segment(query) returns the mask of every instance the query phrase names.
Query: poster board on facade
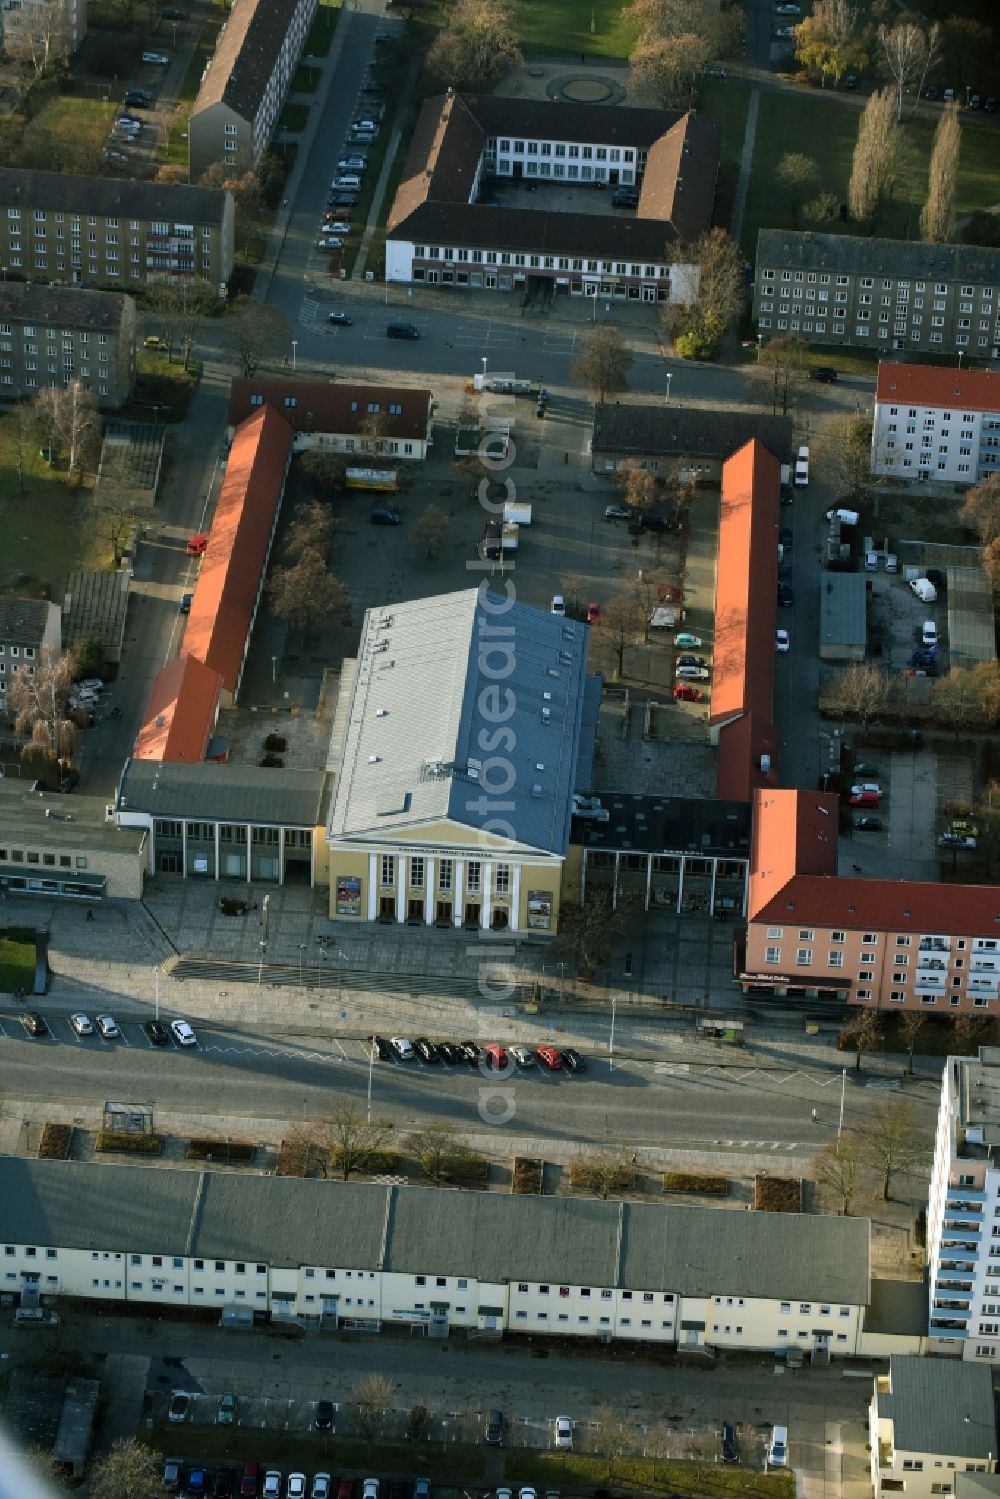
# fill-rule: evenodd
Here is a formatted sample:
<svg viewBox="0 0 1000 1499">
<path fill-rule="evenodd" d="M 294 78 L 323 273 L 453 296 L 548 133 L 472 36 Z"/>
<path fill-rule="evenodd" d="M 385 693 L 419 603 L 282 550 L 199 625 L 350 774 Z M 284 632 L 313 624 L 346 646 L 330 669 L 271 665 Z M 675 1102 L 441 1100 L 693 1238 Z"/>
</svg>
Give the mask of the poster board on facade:
<svg viewBox="0 0 1000 1499">
<path fill-rule="evenodd" d="M 542 929 L 549 929 L 551 924 L 552 908 L 552 896 L 550 891 L 529 890 L 528 895 L 528 911 L 527 920 L 529 928 Z"/>
<path fill-rule="evenodd" d="M 337 881 L 336 909 L 338 915 L 359 915 L 361 900 L 361 881 L 359 877 L 339 877 Z"/>
</svg>

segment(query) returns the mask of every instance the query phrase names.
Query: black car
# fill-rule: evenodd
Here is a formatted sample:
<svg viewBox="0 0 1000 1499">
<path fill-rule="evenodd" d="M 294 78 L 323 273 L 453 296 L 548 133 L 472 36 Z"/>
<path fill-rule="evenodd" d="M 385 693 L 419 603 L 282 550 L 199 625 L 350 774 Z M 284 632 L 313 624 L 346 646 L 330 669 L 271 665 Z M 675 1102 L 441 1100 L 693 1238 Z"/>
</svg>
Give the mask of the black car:
<svg viewBox="0 0 1000 1499">
<path fill-rule="evenodd" d="M 792 607 L 794 600 L 793 590 L 790 584 L 783 582 L 778 584 L 777 593 L 777 601 L 779 606 L 784 607 Z"/>
<path fill-rule="evenodd" d="M 786 549 L 792 549 L 794 539 L 792 530 L 787 527 L 781 529 L 779 536 L 779 541 L 781 546 Z"/>
<path fill-rule="evenodd" d="M 883 822 L 880 817 L 872 815 L 859 818 L 855 821 L 854 825 L 855 831 L 865 831 L 874 832 L 883 830 Z"/>
<path fill-rule="evenodd" d="M 783 482 L 780 486 L 780 503 L 784 506 L 791 506 L 794 501 L 794 495 L 792 485 Z"/>
<path fill-rule="evenodd" d="M 344 312 L 339 311 L 337 312 L 332 312 L 328 314 L 328 323 L 341 326 L 352 326 L 352 319 Z"/>
<path fill-rule="evenodd" d="M 332 1402 L 326 1398 L 317 1402 L 314 1419 L 315 1429 L 319 1431 L 332 1431 L 334 1422 L 334 1407 Z"/>
<path fill-rule="evenodd" d="M 169 1034 L 165 1026 L 156 1020 L 143 1023 L 143 1029 L 152 1045 L 168 1045 L 170 1040 Z"/>
<path fill-rule="evenodd" d="M 185 615 L 189 614 L 193 601 L 193 592 L 185 592 L 182 596 L 179 606 L 179 612 Z"/>
<path fill-rule="evenodd" d="M 151 107 L 151 99 L 149 95 L 143 91 L 135 90 L 128 92 L 124 99 L 124 104 L 130 108 L 134 108 L 147 109 Z"/>
<path fill-rule="evenodd" d="M 78 771 L 74 769 L 70 769 L 62 778 L 59 785 L 59 791 L 62 793 L 71 793 L 74 788 L 79 784 L 80 779 L 80 775 Z"/>
<path fill-rule="evenodd" d="M 183 20 L 185 17 L 185 13 L 182 9 L 175 7 L 164 7 L 161 12 L 162 18 L 169 20 Z"/>
<path fill-rule="evenodd" d="M 809 373 L 809 379 L 816 382 L 823 383 L 836 383 L 838 379 L 838 372 L 834 367 L 824 366 L 815 366 L 810 368 Z"/>
<path fill-rule="evenodd" d="M 729 1422 L 723 1424 L 721 1435 L 721 1450 L 723 1463 L 738 1463 L 738 1455 L 734 1427 Z"/>
<path fill-rule="evenodd" d="M 437 1048 L 432 1042 L 425 1038 L 417 1038 L 414 1042 L 414 1047 L 423 1061 L 430 1064 L 437 1064 L 440 1060 Z"/>
<path fill-rule="evenodd" d="M 377 1060 L 382 1061 L 390 1060 L 393 1054 L 392 1049 L 388 1041 L 383 1037 L 379 1035 L 373 1035 L 370 1039 L 371 1045 L 376 1055 Z"/>
<path fill-rule="evenodd" d="M 586 1061 L 582 1055 L 574 1049 L 571 1048 L 567 1049 L 563 1049 L 561 1053 L 563 1062 L 565 1066 L 570 1072 L 577 1073 L 585 1072 L 587 1069 Z"/>
<path fill-rule="evenodd" d="M 473 1041 L 464 1041 L 459 1044 L 463 1057 L 470 1066 L 477 1066 L 481 1055 L 481 1050 L 477 1043 Z"/>
<path fill-rule="evenodd" d="M 394 339 L 419 340 L 421 336 L 419 329 L 413 324 L 408 322 L 389 323 L 386 330 L 386 336 Z"/>
<path fill-rule="evenodd" d="M 28 1012 L 21 1016 L 23 1025 L 30 1035 L 34 1037 L 41 1037 L 49 1034 L 47 1023 L 42 1016 L 35 1012 Z"/>
<path fill-rule="evenodd" d="M 232 1472 L 227 1468 L 221 1468 L 216 1472 L 212 1487 L 212 1493 L 213 1499 L 232 1499 L 234 1491 L 234 1478 Z"/>
<path fill-rule="evenodd" d="M 648 531 L 661 533 L 667 531 L 671 528 L 669 522 L 663 517 L 654 513 L 644 513 L 641 517 L 641 524 L 643 528 Z"/>
</svg>

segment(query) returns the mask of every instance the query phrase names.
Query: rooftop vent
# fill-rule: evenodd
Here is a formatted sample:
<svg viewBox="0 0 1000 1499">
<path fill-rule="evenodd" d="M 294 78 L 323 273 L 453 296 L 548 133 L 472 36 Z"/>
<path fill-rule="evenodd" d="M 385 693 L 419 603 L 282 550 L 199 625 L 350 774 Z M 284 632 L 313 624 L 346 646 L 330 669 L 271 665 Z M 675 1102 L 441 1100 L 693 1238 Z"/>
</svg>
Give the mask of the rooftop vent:
<svg viewBox="0 0 1000 1499">
<path fill-rule="evenodd" d="M 380 708 L 376 710 L 376 717 L 381 718 L 388 716 L 388 710 L 384 708 Z"/>
<path fill-rule="evenodd" d="M 543 795 L 543 789 L 540 783 L 536 783 L 532 785 L 531 794 L 533 798 L 540 799 Z"/>
<path fill-rule="evenodd" d="M 375 764 L 380 763 L 381 757 L 373 754 L 368 757 L 368 764 Z"/>
<path fill-rule="evenodd" d="M 541 710 L 541 720 L 543 724 L 548 724 L 551 719 L 551 710 L 544 706 Z"/>
</svg>

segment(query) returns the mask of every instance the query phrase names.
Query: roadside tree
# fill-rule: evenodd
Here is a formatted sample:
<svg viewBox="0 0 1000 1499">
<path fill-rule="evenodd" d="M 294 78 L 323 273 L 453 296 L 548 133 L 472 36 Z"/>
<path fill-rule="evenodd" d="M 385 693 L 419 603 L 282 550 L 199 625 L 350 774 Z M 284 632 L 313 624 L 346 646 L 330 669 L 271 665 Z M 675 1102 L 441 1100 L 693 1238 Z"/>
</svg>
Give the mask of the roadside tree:
<svg viewBox="0 0 1000 1499">
<path fill-rule="evenodd" d="M 208 283 L 202 280 L 153 281 L 148 287 L 146 300 L 149 310 L 153 313 L 159 334 L 167 345 L 168 362 L 172 361 L 175 347 L 179 345 L 184 369 L 188 369 L 195 339 L 201 322 L 216 300 Z"/>
<path fill-rule="evenodd" d="M 955 230 L 955 205 L 961 141 L 961 131 L 957 102 L 945 107 L 936 128 L 929 168 L 928 195 L 921 213 L 921 233 L 927 243 L 949 243 L 953 241 Z"/>
<path fill-rule="evenodd" d="M 570 1163 L 568 1176 L 571 1190 L 576 1193 L 597 1196 L 603 1200 L 624 1194 L 634 1189 L 638 1173 L 631 1152 L 621 1149 L 590 1151 L 575 1156 Z"/>
<path fill-rule="evenodd" d="M 604 605 L 597 626 L 603 638 L 608 640 L 615 654 L 616 666 L 615 677 L 620 680 L 624 675 L 624 658 L 626 649 L 637 643 L 640 636 L 644 639 L 649 615 L 644 611 L 641 601 L 631 593 L 622 593 L 613 597 Z"/>
<path fill-rule="evenodd" d="M 109 1452 L 95 1461 L 90 1473 L 89 1488 L 91 1499 L 134 1499 L 138 1496 L 159 1491 L 162 1472 L 162 1458 L 156 1450 L 133 1438 L 115 1440 Z"/>
<path fill-rule="evenodd" d="M 940 724 L 953 729 L 957 739 L 970 730 L 986 728 L 990 721 L 976 669 L 952 668 L 946 675 L 933 682 L 933 704 Z"/>
<path fill-rule="evenodd" d="M 70 717 L 69 701 L 71 686 L 77 670 L 75 656 L 70 652 L 55 654 L 43 647 L 32 673 L 23 665 L 15 672 L 8 689 L 8 708 L 13 712 L 15 732 L 27 739 L 21 755 L 39 754 L 48 761 L 69 760 L 77 746 L 77 730 Z"/>
<path fill-rule="evenodd" d="M 808 344 L 794 336 L 779 335 L 761 346 L 758 363 L 753 368 L 754 376 L 769 387 L 773 414 L 787 415 L 797 392 L 807 380 L 810 360 Z"/>
<path fill-rule="evenodd" d="M 878 719 L 889 703 L 889 680 L 886 673 L 876 666 L 854 663 L 833 674 L 830 683 L 824 689 L 824 701 L 832 715 L 840 718 L 842 722 L 851 721 L 865 725 Z"/>
<path fill-rule="evenodd" d="M 426 1177 L 436 1185 L 463 1174 L 470 1174 L 480 1168 L 483 1159 L 452 1126 L 445 1124 L 433 1124 L 408 1136 L 407 1146 L 414 1152 Z"/>
<path fill-rule="evenodd" d="M 877 485 L 872 473 L 872 454 L 873 420 L 868 417 L 845 414 L 834 419 L 827 430 L 827 435 L 822 444 L 823 457 L 831 485 L 856 504 L 862 502 Z"/>
<path fill-rule="evenodd" d="M 840 1137 L 831 1140 L 816 1153 L 813 1164 L 816 1181 L 835 1195 L 839 1201 L 841 1214 L 848 1217 L 858 1189 L 858 1180 L 863 1162 L 863 1151 L 862 1142 L 854 1132 L 848 1130 L 841 1133 Z"/>
<path fill-rule="evenodd" d="M 691 269 L 682 276 L 684 301 L 665 304 L 663 311 L 664 330 L 673 338 L 675 350 L 681 357 L 698 359 L 711 357 L 724 333 L 739 314 L 745 302 L 744 260 L 737 245 L 724 230 L 714 227 L 690 245 L 679 247 L 675 256 L 678 266 Z"/>
<path fill-rule="evenodd" d="M 977 534 L 981 543 L 987 547 L 1000 540 L 1000 474 L 993 474 L 983 479 L 981 483 L 967 490 L 959 515 L 960 520 Z"/>
<path fill-rule="evenodd" d="M 436 557 L 450 530 L 450 518 L 439 505 L 430 503 L 414 525 L 411 533 L 414 539 L 424 547 L 427 558 L 432 559 Z"/>
<path fill-rule="evenodd" d="M 900 1017 L 900 1032 L 906 1049 L 908 1062 L 907 1069 L 908 1075 L 913 1075 L 914 1070 L 913 1061 L 915 1049 L 919 1039 L 927 1023 L 927 1018 L 921 1011 L 907 1010 Z"/>
<path fill-rule="evenodd" d="M 288 558 L 297 560 L 309 552 L 316 552 L 325 560 L 329 559 L 337 532 L 337 522 L 329 505 L 316 501 L 298 505 L 286 537 L 285 553 Z"/>
<path fill-rule="evenodd" d="M 593 889 L 588 891 L 585 905 L 563 901 L 560 912 L 560 940 L 571 953 L 580 974 L 591 974 L 606 961 L 611 952 L 614 942 L 628 921 L 632 911 L 632 902 L 620 898 L 615 909 L 609 891 Z"/>
<path fill-rule="evenodd" d="M 234 340 L 235 355 L 243 378 L 249 378 L 256 374 L 265 360 L 274 355 L 280 347 L 289 347 L 290 333 L 286 318 L 276 307 L 250 296 L 237 298 L 227 318 Z"/>
<path fill-rule="evenodd" d="M 862 1072 L 862 1059 L 864 1054 L 877 1048 L 883 1038 L 879 1018 L 875 1011 L 859 1008 L 850 1018 L 842 1029 L 840 1035 L 855 1052 L 855 1072 Z"/>
<path fill-rule="evenodd" d="M 118 569 L 125 550 L 136 529 L 138 480 L 130 448 L 114 446 L 108 449 L 101 463 L 86 509 L 88 518 L 96 535 L 110 547 L 112 569 Z"/>
<path fill-rule="evenodd" d="M 385 1119 L 368 1119 L 366 1110 L 347 1097 L 339 1099 L 326 1111 L 304 1127 L 302 1133 L 307 1143 L 316 1149 L 325 1162 L 324 1175 L 337 1175 L 345 1182 L 354 1174 L 365 1169 L 372 1157 L 380 1151 L 394 1129 L 393 1121 Z"/>
<path fill-rule="evenodd" d="M 906 1098 L 885 1098 L 860 1132 L 863 1158 L 880 1176 L 882 1201 L 889 1201 L 893 1179 L 898 1173 L 907 1171 L 925 1157 L 927 1143 L 921 1139 L 912 1105 Z"/>
<path fill-rule="evenodd" d="M 324 556 L 314 549 L 306 549 L 292 565 L 273 569 L 268 589 L 274 614 L 308 641 L 325 625 L 335 620 L 348 624 L 351 616 L 351 604 L 346 586 L 330 574 Z"/>
<path fill-rule="evenodd" d="M 371 1442 L 381 1434 L 386 1419 L 392 1407 L 395 1390 L 394 1382 L 382 1374 L 371 1374 L 361 1381 L 355 1393 L 355 1414 L 359 1434 Z"/>
<path fill-rule="evenodd" d="M 908 94 L 912 94 L 914 111 L 919 100 L 928 73 L 940 55 L 940 26 L 936 21 L 927 30 L 912 20 L 903 19 L 890 26 L 881 23 L 877 32 L 882 72 L 892 81 L 895 98 L 896 119 L 901 118 L 904 100 Z"/>
<path fill-rule="evenodd" d="M 654 475 L 646 469 L 636 460 L 628 460 L 617 468 L 614 475 L 614 481 L 622 487 L 624 503 L 635 512 L 643 513 L 652 506 L 656 496 L 656 480 Z"/>
<path fill-rule="evenodd" d="M 593 392 L 598 403 L 606 402 L 608 396 L 620 394 L 628 388 L 627 377 L 632 361 L 632 355 L 617 329 L 609 325 L 594 326 L 583 338 L 581 352 L 570 371 L 574 379 Z"/>
</svg>

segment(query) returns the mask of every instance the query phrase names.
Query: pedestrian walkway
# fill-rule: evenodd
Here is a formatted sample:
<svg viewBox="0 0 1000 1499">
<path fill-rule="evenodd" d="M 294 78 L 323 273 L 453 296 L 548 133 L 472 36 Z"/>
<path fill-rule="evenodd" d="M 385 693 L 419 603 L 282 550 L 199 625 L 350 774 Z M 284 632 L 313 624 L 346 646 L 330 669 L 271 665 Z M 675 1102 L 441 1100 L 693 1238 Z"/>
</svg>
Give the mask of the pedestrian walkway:
<svg viewBox="0 0 1000 1499">
<path fill-rule="evenodd" d="M 749 96 L 744 138 L 741 154 L 740 168 L 734 200 L 730 232 L 732 240 L 738 244 L 740 240 L 750 178 L 752 170 L 756 134 L 760 103 L 760 88 L 755 86 Z"/>
</svg>

